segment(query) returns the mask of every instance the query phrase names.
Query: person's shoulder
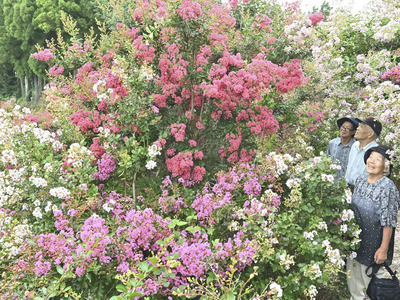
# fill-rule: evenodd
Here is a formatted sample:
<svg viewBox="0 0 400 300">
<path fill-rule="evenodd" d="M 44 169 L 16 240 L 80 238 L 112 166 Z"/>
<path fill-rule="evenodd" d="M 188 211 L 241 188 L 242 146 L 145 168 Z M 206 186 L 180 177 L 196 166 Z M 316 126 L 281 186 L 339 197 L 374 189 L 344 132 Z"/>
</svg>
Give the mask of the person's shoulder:
<svg viewBox="0 0 400 300">
<path fill-rule="evenodd" d="M 373 147 L 379 146 L 378 145 L 378 144 L 375 140 L 373 141 L 372 141 L 364 147 L 365 151 Z"/>
<path fill-rule="evenodd" d="M 395 184 L 389 177 L 385 176 L 382 179 L 382 181 L 387 188 L 397 193 L 398 195 L 399 193 L 399 191 L 396 185 Z"/>
<path fill-rule="evenodd" d="M 357 177 L 356 182 L 358 182 L 367 181 L 369 174 L 367 173 L 363 173 L 361 174 Z"/>
<path fill-rule="evenodd" d="M 329 145 L 338 144 L 338 143 L 340 140 L 339 136 L 338 138 L 335 138 L 329 141 Z"/>
</svg>

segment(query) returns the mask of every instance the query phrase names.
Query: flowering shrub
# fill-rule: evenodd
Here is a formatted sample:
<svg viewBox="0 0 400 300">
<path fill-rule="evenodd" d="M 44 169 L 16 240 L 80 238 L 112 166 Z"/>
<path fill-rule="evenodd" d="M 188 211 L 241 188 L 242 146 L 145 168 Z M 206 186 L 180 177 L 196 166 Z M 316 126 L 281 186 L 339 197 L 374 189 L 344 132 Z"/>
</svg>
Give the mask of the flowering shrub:
<svg viewBox="0 0 400 300">
<path fill-rule="evenodd" d="M 88 35 L 84 41 L 67 45 L 59 39 L 31 56 L 49 64 L 49 84 L 43 95 L 46 112 L 35 113 L 11 103 L 2 103 L 0 114 L 0 266 L 3 285 L 0 289 L 1 298 L 84 298 L 109 299 L 202 297 L 206 299 L 309 299 L 345 296 L 344 260 L 357 246 L 359 232 L 349 205 L 350 195 L 343 182 L 334 182 L 335 166 L 323 153 L 329 140 L 337 135 L 336 119 L 349 115 L 358 117 L 375 116 L 385 125 L 380 140 L 392 144 L 398 153 L 398 89 L 397 80 L 398 52 L 388 51 L 397 47 L 396 2 L 391 0 L 377 11 L 354 18 L 341 9 L 328 16 L 302 14 L 297 3 L 282 8 L 272 1 L 231 1 L 224 5 L 216 1 L 179 1 L 126 2 L 126 11 L 110 3 L 110 30 L 97 39 Z"/>
</svg>

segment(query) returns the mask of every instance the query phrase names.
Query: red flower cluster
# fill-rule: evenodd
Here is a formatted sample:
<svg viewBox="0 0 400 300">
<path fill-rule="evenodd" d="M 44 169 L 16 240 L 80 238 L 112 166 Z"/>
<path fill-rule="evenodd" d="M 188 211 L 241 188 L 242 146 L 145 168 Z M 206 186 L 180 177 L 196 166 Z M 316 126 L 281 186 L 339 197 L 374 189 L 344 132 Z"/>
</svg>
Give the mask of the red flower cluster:
<svg viewBox="0 0 400 300">
<path fill-rule="evenodd" d="M 312 21 L 312 25 L 316 25 L 320 22 L 324 20 L 324 16 L 322 12 L 318 12 L 314 14 L 309 14 L 308 16 L 311 21 Z"/>
</svg>

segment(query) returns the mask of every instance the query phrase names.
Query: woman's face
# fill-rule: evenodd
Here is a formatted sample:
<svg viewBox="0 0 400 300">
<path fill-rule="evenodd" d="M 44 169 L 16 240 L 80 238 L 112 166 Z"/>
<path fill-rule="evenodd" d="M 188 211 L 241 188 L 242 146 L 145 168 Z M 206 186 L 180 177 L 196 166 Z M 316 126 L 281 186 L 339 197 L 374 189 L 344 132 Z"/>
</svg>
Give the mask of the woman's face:
<svg viewBox="0 0 400 300">
<path fill-rule="evenodd" d="M 383 175 L 385 171 L 385 158 L 382 154 L 373 151 L 370 155 L 366 162 L 366 170 L 369 174 L 374 175 Z"/>
</svg>

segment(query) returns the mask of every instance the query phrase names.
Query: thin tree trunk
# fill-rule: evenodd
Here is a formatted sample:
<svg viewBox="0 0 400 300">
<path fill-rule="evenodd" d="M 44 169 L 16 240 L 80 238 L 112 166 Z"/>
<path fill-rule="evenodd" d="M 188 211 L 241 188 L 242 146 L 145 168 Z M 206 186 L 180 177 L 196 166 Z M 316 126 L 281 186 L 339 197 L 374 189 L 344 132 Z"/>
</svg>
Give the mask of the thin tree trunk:
<svg viewBox="0 0 400 300">
<path fill-rule="evenodd" d="M 38 77 L 38 82 L 39 96 L 39 100 L 40 102 L 40 97 L 42 90 L 43 92 L 43 85 L 44 87 L 43 82 L 41 79 L 41 78 Z"/>
<path fill-rule="evenodd" d="M 35 101 L 34 99 L 36 106 L 39 102 L 39 81 L 38 83 L 39 79 L 38 76 L 34 75 L 34 80 L 35 96 Z"/>
<path fill-rule="evenodd" d="M 29 83 L 28 78 L 29 77 L 25 76 L 25 101 L 26 99 L 28 102 L 29 98 L 28 100 L 29 94 Z"/>
<path fill-rule="evenodd" d="M 24 83 L 22 79 L 23 78 L 19 78 L 20 82 L 21 94 L 22 98 L 25 98 L 25 92 Z"/>
</svg>

